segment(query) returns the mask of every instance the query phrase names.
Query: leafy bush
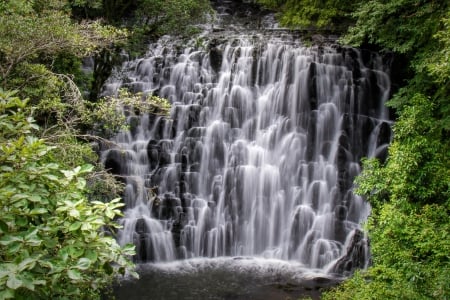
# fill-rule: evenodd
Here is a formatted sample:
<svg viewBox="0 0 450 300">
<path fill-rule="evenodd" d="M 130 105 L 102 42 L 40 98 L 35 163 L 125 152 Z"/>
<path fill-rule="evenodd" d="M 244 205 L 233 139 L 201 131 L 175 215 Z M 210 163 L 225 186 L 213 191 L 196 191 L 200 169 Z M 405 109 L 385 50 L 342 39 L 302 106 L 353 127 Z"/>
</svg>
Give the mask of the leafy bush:
<svg viewBox="0 0 450 300">
<path fill-rule="evenodd" d="M 90 299 L 99 298 L 100 292 L 109 286 L 117 274 L 134 273 L 129 257 L 134 254 L 134 246 L 120 247 L 112 236 L 117 225 L 112 220 L 121 213 L 119 208 L 123 205 L 118 198 L 107 203 L 97 201 L 89 202 L 86 196 L 86 177 L 92 170 L 92 166 L 86 165 L 69 170 L 61 169 L 53 157 L 53 147 L 47 145 L 44 141 L 33 136 L 33 132 L 37 129 L 33 119 L 25 113 L 27 102 L 16 97 L 11 93 L 0 90 L 0 129 L 3 134 L 0 138 L 0 267 L 0 299 Z"/>
<path fill-rule="evenodd" d="M 95 103 L 88 104 L 88 111 L 84 116 L 83 123 L 91 125 L 95 133 L 96 133 L 104 137 L 111 137 L 119 131 L 126 128 L 126 115 L 133 114 L 137 115 L 147 113 L 162 115 L 168 116 L 171 106 L 167 99 L 152 95 L 144 95 L 141 93 L 134 94 L 124 89 L 120 89 L 118 95 L 119 96 L 109 96 L 99 100 Z"/>
<path fill-rule="evenodd" d="M 350 14 L 356 7 L 359 1 L 353 1 L 343 0 L 339 1 L 333 0 L 323 0 L 319 1 L 315 0 L 256 0 L 263 6 L 276 11 L 279 13 L 279 18 L 281 25 L 293 28 L 310 28 L 340 30 L 347 28 L 351 19 Z"/>
<path fill-rule="evenodd" d="M 448 51 L 450 44 L 450 10 L 443 2 L 425 1 L 424 5 L 417 5 L 417 1 L 392 1 L 370 1 L 363 5 L 358 12 L 359 21 L 351 32 L 360 42 L 365 40 L 409 54 L 411 58 L 411 68 L 415 73 L 413 78 L 390 100 L 389 105 L 395 108 L 398 118 L 393 128 L 394 139 L 389 149 L 389 157 L 384 165 L 374 160 L 365 160 L 363 172 L 357 180 L 358 192 L 366 196 L 373 208 L 367 227 L 371 241 L 373 265 L 366 271 L 360 272 L 335 290 L 324 295 L 324 299 L 450 299 L 450 238 L 450 138 L 450 101 Z M 438 17 L 447 14 L 442 19 Z"/>
</svg>

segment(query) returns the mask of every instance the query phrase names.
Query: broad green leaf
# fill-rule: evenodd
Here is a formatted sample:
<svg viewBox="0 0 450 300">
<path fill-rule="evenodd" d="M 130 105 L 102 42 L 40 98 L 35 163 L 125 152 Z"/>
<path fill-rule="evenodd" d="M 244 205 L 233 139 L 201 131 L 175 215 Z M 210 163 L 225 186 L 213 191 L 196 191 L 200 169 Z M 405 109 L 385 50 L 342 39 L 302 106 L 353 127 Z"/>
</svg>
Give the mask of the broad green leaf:
<svg viewBox="0 0 450 300">
<path fill-rule="evenodd" d="M 17 265 L 14 263 L 4 263 L 0 265 L 0 279 L 7 277 L 12 273 L 18 272 L 17 271 Z"/>
<path fill-rule="evenodd" d="M 22 243 L 20 242 L 15 242 L 8 245 L 8 254 L 13 255 L 17 253 L 22 248 Z"/>
<path fill-rule="evenodd" d="M 135 255 L 135 245 L 133 244 L 126 244 L 122 249 L 123 253 L 126 255 Z"/>
<path fill-rule="evenodd" d="M 32 215 L 45 214 L 49 211 L 45 208 L 35 208 L 31 210 L 30 213 Z"/>
<path fill-rule="evenodd" d="M 33 291 L 35 290 L 35 286 L 33 280 L 27 279 L 23 279 L 23 287 L 29 290 Z"/>
<path fill-rule="evenodd" d="M 93 228 L 91 224 L 89 223 L 83 223 L 81 227 L 81 230 L 86 231 L 92 230 Z"/>
<path fill-rule="evenodd" d="M 7 290 L 1 290 L 0 293 L 0 299 L 11 299 L 15 298 L 15 294 L 13 290 L 9 289 L 5 289 Z"/>
<path fill-rule="evenodd" d="M 112 210 L 109 208 L 108 207 L 105 211 L 106 216 L 110 219 L 113 219 L 116 215 L 116 213 Z"/>
<path fill-rule="evenodd" d="M 34 258 L 26 258 L 18 265 L 18 269 L 20 272 L 26 269 L 32 269 L 36 264 L 37 260 Z"/>
<path fill-rule="evenodd" d="M 88 173 L 93 171 L 94 167 L 95 166 L 88 164 L 84 164 L 86 165 L 81 166 L 81 168 L 79 172 L 80 174 L 83 173 Z"/>
<path fill-rule="evenodd" d="M 69 211 L 69 215 L 74 218 L 79 218 L 80 216 L 80 211 L 78 209 L 74 208 Z"/>
<path fill-rule="evenodd" d="M 27 194 L 20 193 L 13 195 L 11 198 L 12 201 L 17 201 L 22 199 L 26 199 L 30 196 Z"/>
<path fill-rule="evenodd" d="M 59 177 L 58 177 L 54 175 L 49 174 L 45 174 L 42 176 L 51 181 L 58 181 L 60 180 Z"/>
<path fill-rule="evenodd" d="M 9 166 L 0 166 L 0 171 L 3 172 L 13 172 L 13 168 Z"/>
<path fill-rule="evenodd" d="M 76 266 L 74 267 L 81 270 L 85 270 L 89 268 L 91 265 L 91 261 L 87 258 L 80 258 L 78 261 Z"/>
<path fill-rule="evenodd" d="M 55 248 L 57 246 L 58 242 L 59 241 L 55 238 L 48 238 L 43 240 L 44 245 L 49 248 Z"/>
<path fill-rule="evenodd" d="M 69 269 L 67 272 L 69 278 L 73 280 L 80 280 L 82 279 L 82 275 L 81 275 L 80 271 L 79 271 L 75 269 Z"/>
<path fill-rule="evenodd" d="M 67 179 L 71 180 L 75 174 L 74 173 L 73 171 L 67 170 L 61 170 L 61 171 Z"/>
<path fill-rule="evenodd" d="M 97 261 L 98 255 L 96 251 L 92 250 L 86 250 L 85 256 L 92 262 L 93 262 Z"/>
<path fill-rule="evenodd" d="M 18 216 L 16 219 L 16 225 L 20 226 L 21 227 L 26 227 L 28 224 L 28 218 L 26 217 Z"/>
<path fill-rule="evenodd" d="M 11 288 L 11 289 L 15 290 L 21 287 L 22 287 L 23 283 L 22 280 L 18 279 L 16 276 L 16 274 L 10 274 L 10 275 L 7 282 L 7 287 Z"/>
<path fill-rule="evenodd" d="M 37 261 L 39 265 L 45 268 L 51 269 L 55 268 L 54 267 L 51 261 L 47 260 L 42 260 L 42 259 Z"/>
<path fill-rule="evenodd" d="M 37 195 L 33 195 L 29 197 L 29 200 L 32 202 L 40 202 L 42 200 L 41 196 Z"/>
<path fill-rule="evenodd" d="M 0 240 L 0 245 L 2 245 L 6 246 L 12 244 L 10 243 L 18 242 L 22 242 L 23 240 L 23 238 L 18 236 L 10 235 L 5 235 L 7 236 L 3 236 Z"/>
<path fill-rule="evenodd" d="M 46 283 L 46 281 L 44 280 L 33 280 L 33 284 L 36 285 L 45 285 Z"/>
<path fill-rule="evenodd" d="M 83 248 L 79 248 L 74 246 L 70 246 L 66 248 L 69 255 L 73 258 L 77 258 L 84 254 L 84 250 Z"/>
<path fill-rule="evenodd" d="M 86 180 L 83 178 L 78 178 L 77 181 L 77 185 L 76 183 L 77 188 L 81 190 L 85 188 L 86 186 Z"/>
<path fill-rule="evenodd" d="M 74 231 L 78 230 L 81 227 L 82 223 L 80 222 L 76 222 L 72 223 L 69 227 L 69 231 Z"/>
</svg>

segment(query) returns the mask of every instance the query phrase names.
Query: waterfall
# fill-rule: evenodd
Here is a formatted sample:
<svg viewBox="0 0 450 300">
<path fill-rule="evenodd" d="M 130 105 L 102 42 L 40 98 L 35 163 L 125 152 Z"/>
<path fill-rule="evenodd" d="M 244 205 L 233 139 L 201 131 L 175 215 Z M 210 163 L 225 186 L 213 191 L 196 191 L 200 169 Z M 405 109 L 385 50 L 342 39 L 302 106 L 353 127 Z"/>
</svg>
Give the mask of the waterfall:
<svg viewBox="0 0 450 300">
<path fill-rule="evenodd" d="M 360 173 L 360 158 L 367 156 L 384 158 L 391 135 L 387 111 L 384 104 L 390 93 L 390 80 L 380 58 L 374 54 L 336 45 L 304 46 L 299 39 L 287 34 L 254 33 L 250 35 L 213 36 L 184 43 L 165 37 L 150 46 L 146 57 L 126 62 L 118 75 L 111 79 L 106 89 L 113 93 L 118 86 L 167 98 L 172 103 L 171 118 L 152 115 L 140 116 L 133 130 L 120 132 L 114 139 L 116 146 L 103 150 L 102 157 L 105 166 L 126 179 L 124 216 L 120 221 L 124 228 L 117 233 L 120 244 L 133 243 L 137 246 L 137 260 L 157 262 L 203 257 L 238 256 L 297 261 L 307 268 L 344 274 L 356 267 L 365 267 L 369 260 L 367 241 L 360 230 L 361 223 L 367 218 L 371 208 L 363 199 L 352 192 L 354 177 Z M 136 122 L 136 116 L 129 115 L 130 122 Z"/>
</svg>

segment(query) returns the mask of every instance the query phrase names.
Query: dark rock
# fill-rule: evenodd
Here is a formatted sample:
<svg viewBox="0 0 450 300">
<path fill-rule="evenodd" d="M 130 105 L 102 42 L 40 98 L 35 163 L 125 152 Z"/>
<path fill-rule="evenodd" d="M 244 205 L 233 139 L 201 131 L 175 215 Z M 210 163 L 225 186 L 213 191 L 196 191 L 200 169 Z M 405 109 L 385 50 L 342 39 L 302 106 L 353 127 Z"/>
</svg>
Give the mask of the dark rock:
<svg viewBox="0 0 450 300">
<path fill-rule="evenodd" d="M 115 175 L 127 175 L 127 162 L 131 160 L 132 160 L 132 155 L 130 152 L 118 149 L 112 149 L 107 152 L 106 158 L 104 162 L 105 169 Z"/>
<path fill-rule="evenodd" d="M 335 207 L 334 213 L 337 220 L 344 221 L 346 219 L 347 215 L 347 209 L 346 207 L 342 205 L 339 205 Z"/>
<path fill-rule="evenodd" d="M 356 269 L 361 269 L 365 267 L 368 260 L 368 241 L 366 240 L 362 231 L 356 228 L 346 250 L 344 255 L 337 261 L 331 272 L 342 275 L 347 276 L 351 275 Z"/>
<path fill-rule="evenodd" d="M 209 52 L 210 64 L 214 71 L 217 73 L 219 72 L 222 64 L 223 55 L 222 50 L 214 46 L 209 49 Z"/>
</svg>

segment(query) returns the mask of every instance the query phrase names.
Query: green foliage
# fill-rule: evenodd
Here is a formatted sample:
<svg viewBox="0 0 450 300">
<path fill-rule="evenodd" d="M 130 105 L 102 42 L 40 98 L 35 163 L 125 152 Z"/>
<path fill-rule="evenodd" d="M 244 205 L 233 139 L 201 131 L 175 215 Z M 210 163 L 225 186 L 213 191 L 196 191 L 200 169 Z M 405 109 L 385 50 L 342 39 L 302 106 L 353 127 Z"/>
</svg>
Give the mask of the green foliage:
<svg viewBox="0 0 450 300">
<path fill-rule="evenodd" d="M 155 31 L 159 34 L 172 33 L 182 34 L 188 29 L 191 24 L 201 21 L 205 18 L 205 13 L 210 12 L 210 6 L 209 1 L 205 0 L 140 0 L 136 12 L 137 18 L 142 20 L 144 26 L 148 27 L 149 31 Z"/>
<path fill-rule="evenodd" d="M 427 70 L 435 79 L 436 83 L 440 84 L 444 86 L 448 89 L 448 79 L 450 76 L 450 15 L 449 14 L 442 20 L 443 28 L 434 35 L 434 38 L 439 41 L 439 55 L 435 55 L 431 57 L 425 59 Z"/>
<path fill-rule="evenodd" d="M 107 203 L 95 201 L 90 203 L 86 196 L 86 176 L 91 173 L 93 166 L 87 165 L 67 170 L 61 168 L 55 161 L 52 154 L 54 147 L 48 146 L 44 140 L 36 138 L 32 134 L 38 129 L 32 118 L 27 113 L 27 101 L 14 96 L 14 94 L 0 90 L 0 129 L 3 134 L 0 138 L 0 262 L 0 299 L 90 299 L 99 298 L 100 292 L 110 284 L 116 274 L 133 273 L 131 262 L 126 258 L 134 254 L 134 246 L 120 247 L 110 235 L 118 225 L 112 221 L 120 213 L 120 207 L 124 205 L 117 199 Z"/>
<path fill-rule="evenodd" d="M 197 32 L 195 25 L 204 21 L 214 13 L 208 0 L 141 0 L 136 2 L 136 6 L 133 10 L 134 18 L 131 24 L 131 33 L 129 36 L 128 42 L 125 48 L 133 57 L 144 54 L 147 49 L 148 42 L 160 36 L 167 34 L 172 34 L 189 36 Z"/>
<path fill-rule="evenodd" d="M 5 84 L 16 67 L 25 62 L 31 63 L 48 61 L 62 53 L 69 53 L 79 57 L 87 55 L 121 40 L 126 37 L 127 32 L 111 26 L 102 25 L 99 21 L 92 22 L 74 23 L 63 9 L 65 1 L 55 1 L 43 4 L 38 1 L 28 1 L 12 0 L 3 6 L 6 13 L 0 15 L 0 83 Z"/>
<path fill-rule="evenodd" d="M 121 130 L 126 129 L 126 116 L 131 114 L 134 115 L 138 115 L 146 113 L 168 116 L 171 106 L 168 100 L 152 95 L 144 95 L 140 93 L 133 94 L 124 89 L 120 89 L 117 96 L 106 97 L 94 103 L 89 104 L 89 108 L 88 113 L 84 114 L 83 124 L 89 124 L 97 134 L 103 137 L 111 137 Z"/>
<path fill-rule="evenodd" d="M 447 299 L 450 295 L 450 285 L 448 281 L 450 274 L 450 266 L 448 255 L 450 248 L 450 241 L 449 237 L 450 225 L 448 221 L 449 207 L 432 204 L 409 210 L 404 207 L 389 203 L 384 205 L 379 211 L 377 217 L 372 219 L 368 227 L 372 238 L 373 266 L 367 271 L 356 274 L 349 280 L 335 290 L 324 295 L 323 299 L 438 299 Z"/>
<path fill-rule="evenodd" d="M 103 7 L 103 1 L 101 0 L 70 0 L 69 2 L 72 9 L 72 12 L 75 17 L 80 17 L 83 19 L 89 19 L 99 17 L 102 15 Z"/>
<path fill-rule="evenodd" d="M 359 2 L 360 1 L 336 0 L 258 0 L 257 2 L 270 9 L 277 11 L 279 14 L 279 18 L 281 25 L 293 28 L 311 28 L 341 30 L 349 25 L 350 18 L 350 14 Z"/>
<path fill-rule="evenodd" d="M 450 93 L 449 80 L 450 12 L 447 4 L 439 1 L 392 1 L 371 1 L 361 5 L 356 14 L 358 21 L 347 38 L 358 43 L 366 41 L 409 55 L 414 76 L 390 101 L 389 105 L 395 109 L 398 118 L 393 127 L 394 139 L 389 149 L 389 156 L 384 166 L 375 160 L 365 160 L 363 172 L 357 180 L 357 192 L 366 196 L 373 208 L 367 227 L 371 241 L 373 266 L 366 271 L 357 274 L 334 291 L 324 295 L 326 299 L 450 299 L 450 262 L 449 258 L 450 248 L 450 142 Z"/>
<path fill-rule="evenodd" d="M 92 83 L 93 77 L 91 72 L 84 72 L 82 69 L 82 62 L 79 57 L 71 53 L 66 52 L 64 53 L 60 53 L 54 58 L 50 64 L 52 72 L 58 74 L 68 74 L 72 78 L 74 82 L 80 90 L 86 93 L 90 90 Z"/>
<path fill-rule="evenodd" d="M 61 100 L 65 84 L 58 76 L 47 69 L 47 67 L 41 64 L 32 64 L 24 62 L 17 65 L 12 74 L 10 79 L 7 84 L 4 84 L 5 87 L 18 90 L 18 96 L 22 98 L 28 98 L 31 104 L 35 107 L 37 112 L 36 117 L 39 121 L 53 117 L 57 114 L 64 114 L 65 110 L 64 105 Z"/>
<path fill-rule="evenodd" d="M 38 55 L 53 55 L 59 52 L 68 51 L 80 54 L 85 47 L 86 40 L 78 33 L 68 17 L 64 14 L 58 11 L 54 11 L 42 15 L 34 14 L 28 14 L 24 15 L 18 14 L 0 15 L 0 51 L 1 55 L 0 68 L 0 82 L 5 81 L 10 73 L 19 63 L 36 59 Z"/>
<path fill-rule="evenodd" d="M 381 46 L 395 51 L 401 53 L 412 53 L 423 47 L 427 47 L 431 37 L 439 28 L 441 19 L 444 15 L 447 7 L 446 1 L 388 0 L 376 0 L 372 1 L 362 1 L 353 15 L 356 19 L 356 25 L 350 29 L 348 34 L 342 41 L 347 44 L 360 45 L 367 42 Z"/>
</svg>

